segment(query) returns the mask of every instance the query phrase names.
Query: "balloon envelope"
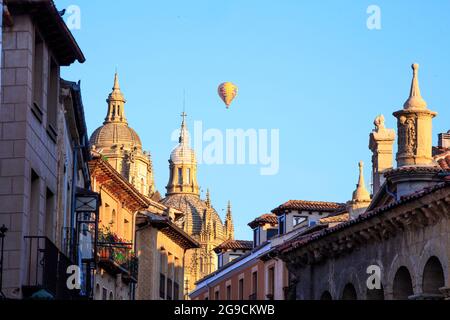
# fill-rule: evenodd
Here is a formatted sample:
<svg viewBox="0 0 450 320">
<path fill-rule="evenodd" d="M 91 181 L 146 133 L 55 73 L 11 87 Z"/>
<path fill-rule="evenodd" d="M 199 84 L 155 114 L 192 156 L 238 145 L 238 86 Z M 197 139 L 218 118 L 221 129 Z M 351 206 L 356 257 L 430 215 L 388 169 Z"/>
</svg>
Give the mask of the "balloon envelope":
<svg viewBox="0 0 450 320">
<path fill-rule="evenodd" d="M 238 91 L 238 87 L 232 83 L 230 82 L 225 82 L 220 85 L 218 89 L 218 93 L 221 98 L 228 108 L 231 104 L 237 95 Z"/>
</svg>

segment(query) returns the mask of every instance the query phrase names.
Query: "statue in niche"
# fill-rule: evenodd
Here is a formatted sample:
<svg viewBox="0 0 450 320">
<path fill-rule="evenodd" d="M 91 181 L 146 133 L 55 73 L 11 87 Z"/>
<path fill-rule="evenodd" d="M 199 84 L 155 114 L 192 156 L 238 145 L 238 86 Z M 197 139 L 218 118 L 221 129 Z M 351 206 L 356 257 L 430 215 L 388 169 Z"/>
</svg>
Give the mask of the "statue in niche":
<svg viewBox="0 0 450 320">
<path fill-rule="evenodd" d="M 410 154 L 414 153 L 415 149 L 416 141 L 416 137 L 415 120 L 411 118 L 406 120 L 405 125 L 405 144 L 406 150 L 405 148 L 406 153 L 410 153 Z"/>
</svg>

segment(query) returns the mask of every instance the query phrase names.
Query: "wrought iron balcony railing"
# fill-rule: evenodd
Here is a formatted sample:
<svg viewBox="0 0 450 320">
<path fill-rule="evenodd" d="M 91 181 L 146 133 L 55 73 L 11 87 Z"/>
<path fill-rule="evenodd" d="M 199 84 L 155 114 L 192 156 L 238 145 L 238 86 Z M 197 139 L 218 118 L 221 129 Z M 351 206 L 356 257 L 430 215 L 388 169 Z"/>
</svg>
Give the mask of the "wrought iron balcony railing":
<svg viewBox="0 0 450 320">
<path fill-rule="evenodd" d="M 45 237 L 39 236 L 26 236 L 25 239 L 26 246 L 27 272 L 23 289 L 24 298 L 41 298 L 66 300 L 80 298 L 80 290 L 69 290 L 66 283 L 68 275 L 67 268 L 74 264 L 71 260 L 60 251 L 52 241 Z"/>
<path fill-rule="evenodd" d="M 128 278 L 128 280 L 136 282 L 137 281 L 138 261 L 132 252 L 128 244 L 116 244 L 118 243 L 111 244 L 99 243 L 98 246 L 98 252 L 99 262 L 101 266 L 109 270 L 114 273 L 120 272 L 124 274 L 125 278 Z"/>
</svg>

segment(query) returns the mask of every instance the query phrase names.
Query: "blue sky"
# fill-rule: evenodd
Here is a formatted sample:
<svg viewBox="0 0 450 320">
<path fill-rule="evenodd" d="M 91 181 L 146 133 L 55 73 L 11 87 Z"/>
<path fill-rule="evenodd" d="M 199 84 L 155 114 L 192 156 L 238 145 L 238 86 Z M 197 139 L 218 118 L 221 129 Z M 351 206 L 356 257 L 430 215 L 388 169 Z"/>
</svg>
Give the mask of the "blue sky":
<svg viewBox="0 0 450 320">
<path fill-rule="evenodd" d="M 204 128 L 231 129 L 280 129 L 280 170 L 276 176 L 261 176 L 257 165 L 199 165 L 198 179 L 203 190 L 210 188 L 213 205 L 223 217 L 228 199 L 232 200 L 237 238 L 250 239 L 252 234 L 246 224 L 260 214 L 267 212 L 289 199 L 319 200 L 345 202 L 349 199 L 357 181 L 359 159 L 366 163 L 366 184 L 370 183 L 370 152 L 368 148 L 368 138 L 376 114 L 385 114 L 387 127 L 397 127 L 391 112 L 399 110 L 408 96 L 411 78 L 411 63 L 418 62 L 422 94 L 431 109 L 439 113 L 433 124 L 435 144 L 438 133 L 449 130 L 450 108 L 450 21 L 448 17 L 450 2 L 445 0 L 423 1 L 297 1 L 230 0 L 226 1 L 153 1 L 143 0 L 121 1 L 55 0 L 59 10 L 75 3 L 81 10 L 81 29 L 72 31 L 88 60 L 83 64 L 76 64 L 62 71 L 67 80 L 81 80 L 83 97 L 89 133 L 102 124 L 106 111 L 106 98 L 112 87 L 114 71 L 118 68 L 122 89 L 128 101 L 125 111 L 130 125 L 139 133 L 145 148 L 152 153 L 157 187 L 163 195 L 168 178 L 168 157 L 174 145 L 170 138 L 172 131 L 179 126 L 185 89 L 188 124 L 192 130 L 193 120 L 202 120 Z M 240 87 L 239 96 L 227 111 L 217 96 L 217 86 L 223 81 L 232 81 Z M 367 7 L 374 4 L 381 8 L 381 30 L 367 30 Z"/>
</svg>

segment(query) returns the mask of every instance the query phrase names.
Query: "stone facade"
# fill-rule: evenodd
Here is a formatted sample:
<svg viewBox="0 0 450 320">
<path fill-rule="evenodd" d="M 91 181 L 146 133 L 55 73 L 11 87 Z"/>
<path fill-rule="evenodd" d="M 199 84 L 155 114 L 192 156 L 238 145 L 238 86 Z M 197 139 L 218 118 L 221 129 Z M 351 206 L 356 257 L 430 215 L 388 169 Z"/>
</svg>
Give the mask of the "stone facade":
<svg viewBox="0 0 450 320">
<path fill-rule="evenodd" d="M 49 28 L 55 28 L 56 21 L 62 20 L 53 5 L 52 1 L 32 2 L 31 6 L 35 6 L 33 12 L 21 10 L 22 1 L 8 1 L 7 7 L 9 19 L 4 21 L 2 45 L 0 125 L 0 225 L 5 224 L 9 230 L 5 238 L 3 291 L 8 298 L 21 298 L 25 296 L 24 287 L 29 287 L 43 279 L 30 279 L 29 273 L 39 266 L 27 254 L 33 241 L 38 241 L 36 237 L 46 237 L 62 254 L 71 255 L 67 230 L 74 227 L 73 222 L 69 220 L 71 203 L 76 187 L 87 187 L 82 160 L 75 179 L 73 173 L 74 164 L 84 157 L 73 159 L 75 143 L 83 144 L 85 135 L 85 127 L 68 115 L 75 113 L 74 109 L 80 107 L 77 103 L 64 100 L 60 83 L 60 67 L 69 65 L 76 60 L 84 63 L 84 58 L 66 27 L 54 29 L 54 40 L 64 43 L 58 50 L 52 43 L 45 40 L 50 29 L 43 29 L 41 20 L 37 16 L 48 19 Z M 76 100 L 74 91 L 69 90 L 66 94 Z M 57 174 L 65 167 L 67 171 L 66 176 Z M 67 184 L 62 188 L 62 179 L 66 179 Z"/>
</svg>

